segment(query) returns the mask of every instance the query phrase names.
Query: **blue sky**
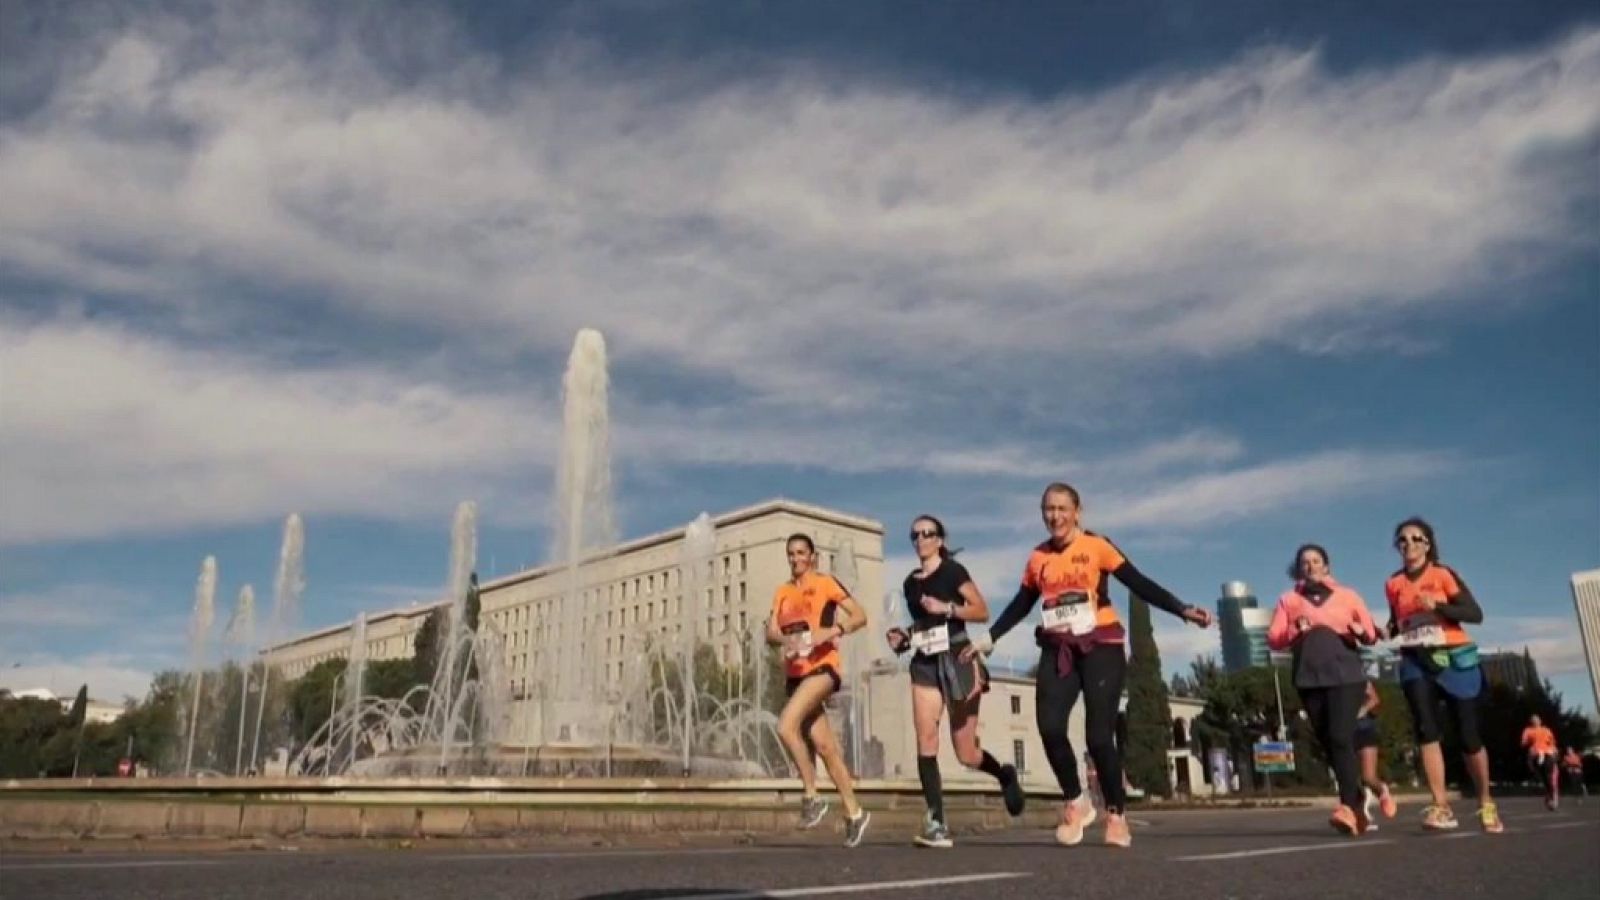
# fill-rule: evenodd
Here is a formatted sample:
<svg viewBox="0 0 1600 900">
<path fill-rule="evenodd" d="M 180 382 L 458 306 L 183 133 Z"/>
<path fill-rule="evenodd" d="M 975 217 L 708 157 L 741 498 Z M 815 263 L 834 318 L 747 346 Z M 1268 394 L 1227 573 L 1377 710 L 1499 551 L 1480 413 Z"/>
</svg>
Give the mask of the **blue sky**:
<svg viewBox="0 0 1600 900">
<path fill-rule="evenodd" d="M 1483 644 L 1530 649 L 1570 700 L 1593 707 L 1566 587 L 1569 572 L 1600 566 L 1600 178 L 1600 21 L 1579 3 L 1351 4 L 1287 14 L 1271 3 L 972 4 L 766 3 L 607 2 L 539 5 L 219 4 L 8 4 L 0 46 L 0 669 L 7 686 L 136 693 L 151 671 L 178 663 L 200 559 L 217 555 L 223 619 L 242 583 L 268 595 L 284 516 L 307 520 L 306 627 L 434 595 L 445 581 L 450 513 L 462 498 L 479 502 L 481 568 L 501 572 L 546 559 L 562 366 L 579 327 L 601 328 L 610 354 L 620 530 L 632 536 L 782 494 L 883 520 L 895 573 L 910 565 L 904 525 L 923 510 L 941 514 L 991 598 L 1008 598 L 1038 527 L 1037 491 L 1059 477 L 1084 490 L 1087 524 L 1112 536 L 1144 570 L 1192 602 L 1212 602 L 1222 580 L 1244 579 L 1270 599 L 1296 543 L 1323 542 L 1339 576 L 1379 605 L 1394 522 L 1421 513 L 1487 609 Z M 1168 669 L 1216 648 L 1216 635 L 1160 624 Z"/>
</svg>

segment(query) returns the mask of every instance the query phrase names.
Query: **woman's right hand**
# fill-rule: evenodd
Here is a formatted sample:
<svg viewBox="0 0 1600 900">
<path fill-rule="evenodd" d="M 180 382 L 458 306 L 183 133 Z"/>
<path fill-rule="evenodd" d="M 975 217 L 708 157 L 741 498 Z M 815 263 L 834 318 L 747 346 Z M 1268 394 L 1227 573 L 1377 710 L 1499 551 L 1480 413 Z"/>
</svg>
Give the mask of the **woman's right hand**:
<svg viewBox="0 0 1600 900">
<path fill-rule="evenodd" d="M 987 656 L 993 649 L 993 639 L 986 634 L 973 640 L 960 651 L 958 658 L 963 663 L 971 662 L 980 655 Z"/>
<path fill-rule="evenodd" d="M 904 628 L 894 627 L 886 631 L 885 638 L 891 650 L 896 653 L 902 653 L 910 643 L 910 635 Z"/>
</svg>

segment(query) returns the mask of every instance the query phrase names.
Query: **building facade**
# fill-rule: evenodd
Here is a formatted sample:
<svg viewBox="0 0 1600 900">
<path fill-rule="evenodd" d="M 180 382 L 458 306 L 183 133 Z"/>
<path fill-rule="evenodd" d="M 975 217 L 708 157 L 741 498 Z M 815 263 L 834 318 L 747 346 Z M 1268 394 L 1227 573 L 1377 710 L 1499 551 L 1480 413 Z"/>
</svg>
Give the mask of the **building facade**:
<svg viewBox="0 0 1600 900">
<path fill-rule="evenodd" d="M 348 658 L 351 648 L 354 623 L 346 623 L 308 633 L 264 649 L 261 654 L 264 661 L 278 670 L 279 675 L 286 680 L 295 680 L 323 661 Z M 379 612 L 366 619 L 366 660 L 373 661 L 410 658 L 413 654 L 415 636 L 429 613 L 443 604 L 442 600 Z"/>
<path fill-rule="evenodd" d="M 876 521 L 796 501 L 779 499 L 714 516 L 715 548 L 708 577 L 698 579 L 706 594 L 686 612 L 682 568 L 685 528 L 677 528 L 628 541 L 582 563 L 573 582 L 564 566 L 546 565 L 481 583 L 479 623 L 489 625 L 502 641 L 500 668 L 510 702 L 510 742 L 543 743 L 560 737 L 544 733 L 537 687 L 548 676 L 550 642 L 560 639 L 559 602 L 571 590 L 580 597 L 583 631 L 577 638 L 584 682 L 599 695 L 620 689 L 646 660 L 651 647 L 680 646 L 687 630 L 710 648 L 723 666 L 742 665 L 755 648 L 764 646 L 764 628 L 776 588 L 790 576 L 784 543 L 791 534 L 808 534 L 818 548 L 818 569 L 846 580 L 871 620 L 878 616 L 883 589 L 883 526 Z M 349 656 L 353 622 L 298 637 L 262 652 L 288 679 L 297 678 L 321 661 Z M 441 600 L 377 614 L 366 619 L 368 660 L 411 657 L 416 631 Z M 850 640 L 882 641 L 869 630 Z"/>
<path fill-rule="evenodd" d="M 1587 667 L 1594 695 L 1595 709 L 1600 711 L 1600 569 L 1576 572 L 1571 577 L 1572 592 L 1580 629 Z"/>
<path fill-rule="evenodd" d="M 1539 687 L 1540 681 L 1536 664 L 1525 648 L 1523 652 L 1501 651 L 1482 654 L 1480 661 L 1485 677 L 1490 685 L 1502 685 L 1518 691 L 1523 691 Z"/>
<path fill-rule="evenodd" d="M 1269 662 L 1269 650 L 1266 640 L 1266 633 L 1271 621 L 1271 610 L 1261 608 L 1258 600 L 1245 582 L 1231 581 L 1223 584 L 1217 606 L 1223 668 L 1230 673 L 1257 666 L 1266 666 Z"/>
</svg>

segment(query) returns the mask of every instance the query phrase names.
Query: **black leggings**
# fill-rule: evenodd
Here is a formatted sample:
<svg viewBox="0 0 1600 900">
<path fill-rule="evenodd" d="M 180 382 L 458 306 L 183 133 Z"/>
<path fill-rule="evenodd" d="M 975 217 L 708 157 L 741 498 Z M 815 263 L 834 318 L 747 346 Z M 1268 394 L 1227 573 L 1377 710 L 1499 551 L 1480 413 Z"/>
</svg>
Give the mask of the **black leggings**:
<svg viewBox="0 0 1600 900">
<path fill-rule="evenodd" d="M 1415 735 L 1419 746 L 1439 742 L 1442 738 L 1442 730 L 1439 721 L 1439 707 L 1442 700 L 1455 720 L 1464 753 L 1470 755 L 1484 749 L 1478 721 L 1477 698 L 1463 699 L 1455 697 L 1440 689 L 1426 676 L 1401 683 L 1411 713 Z"/>
<path fill-rule="evenodd" d="M 1303 708 L 1308 716 L 1329 763 L 1335 772 L 1340 802 L 1348 808 L 1358 809 L 1362 801 L 1361 770 L 1355 746 L 1355 733 L 1360 710 L 1365 698 L 1365 684 L 1352 684 L 1327 687 L 1303 688 L 1299 690 Z"/>
<path fill-rule="evenodd" d="M 1073 749 L 1068 737 L 1070 714 L 1081 692 L 1085 703 L 1085 728 L 1089 754 L 1094 762 L 1106 809 L 1110 813 L 1122 814 L 1125 806 L 1122 763 L 1115 739 L 1115 731 L 1126 670 L 1126 658 L 1121 644 L 1101 644 L 1087 653 L 1073 651 L 1073 669 L 1067 677 L 1058 675 L 1055 647 L 1046 647 L 1041 654 L 1036 679 L 1036 722 L 1047 757 L 1065 798 L 1070 801 L 1082 794 L 1082 788 Z"/>
</svg>

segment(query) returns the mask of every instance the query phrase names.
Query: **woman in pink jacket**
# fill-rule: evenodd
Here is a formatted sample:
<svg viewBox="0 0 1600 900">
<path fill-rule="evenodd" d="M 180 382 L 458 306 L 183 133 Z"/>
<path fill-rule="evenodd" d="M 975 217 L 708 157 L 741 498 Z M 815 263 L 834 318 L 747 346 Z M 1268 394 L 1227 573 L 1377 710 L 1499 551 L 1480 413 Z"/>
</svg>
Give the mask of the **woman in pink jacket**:
<svg viewBox="0 0 1600 900">
<path fill-rule="evenodd" d="M 1293 678 L 1304 708 L 1337 778 L 1340 802 L 1329 820 L 1335 829 L 1354 836 L 1365 832 L 1368 826 L 1361 804 L 1363 787 L 1355 743 L 1356 725 L 1365 696 L 1366 674 L 1357 644 L 1373 644 L 1377 638 L 1376 627 L 1363 601 L 1354 591 L 1336 582 L 1331 576 L 1328 553 L 1319 545 L 1307 544 L 1298 549 L 1291 572 L 1297 583 L 1280 597 L 1267 635 L 1270 648 L 1280 651 L 1293 648 Z"/>
</svg>

